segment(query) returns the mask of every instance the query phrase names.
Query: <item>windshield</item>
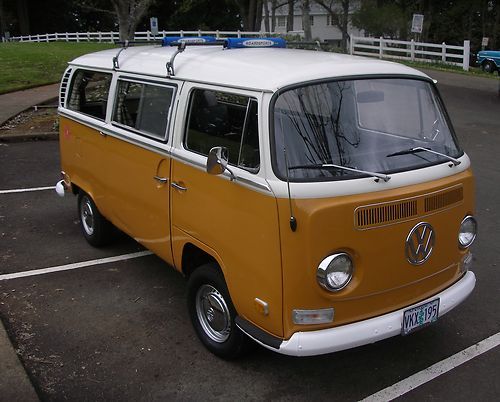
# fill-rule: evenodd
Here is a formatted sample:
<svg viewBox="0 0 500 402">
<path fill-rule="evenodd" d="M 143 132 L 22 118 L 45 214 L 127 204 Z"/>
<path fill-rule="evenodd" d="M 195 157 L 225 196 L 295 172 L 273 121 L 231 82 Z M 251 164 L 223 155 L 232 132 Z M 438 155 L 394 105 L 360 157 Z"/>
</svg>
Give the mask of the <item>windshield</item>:
<svg viewBox="0 0 500 402">
<path fill-rule="evenodd" d="M 455 137 L 447 123 L 442 106 L 431 84 L 424 80 L 393 78 L 385 79 L 372 78 L 346 81 L 335 81 L 309 85 L 285 91 L 278 96 L 274 105 L 274 146 L 273 165 L 277 176 L 284 180 L 288 177 L 292 181 L 314 181 L 343 179 L 367 176 L 362 172 L 334 168 L 325 165 L 338 165 L 369 172 L 388 173 L 413 169 L 447 161 L 447 156 L 455 158 L 462 154 Z M 419 151 L 412 150 L 418 147 L 425 148 Z M 437 153 L 425 152 L 426 148 Z"/>
</svg>

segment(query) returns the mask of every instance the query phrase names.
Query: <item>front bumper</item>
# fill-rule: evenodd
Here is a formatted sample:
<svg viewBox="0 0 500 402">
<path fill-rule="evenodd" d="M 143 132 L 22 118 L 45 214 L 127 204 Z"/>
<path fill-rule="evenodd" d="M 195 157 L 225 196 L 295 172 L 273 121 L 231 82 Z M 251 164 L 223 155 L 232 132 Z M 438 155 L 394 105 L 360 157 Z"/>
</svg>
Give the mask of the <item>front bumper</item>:
<svg viewBox="0 0 500 402">
<path fill-rule="evenodd" d="M 282 341 L 278 348 L 267 345 L 254 338 L 259 343 L 271 350 L 283 354 L 297 356 L 310 356 L 331 353 L 372 343 L 401 334 L 403 315 L 405 310 L 415 307 L 437 298 L 440 298 L 439 317 L 447 313 L 465 300 L 475 287 L 476 280 L 473 272 L 469 271 L 457 282 L 443 291 L 418 303 L 384 315 L 358 322 L 324 330 L 301 332 L 294 333 L 290 339 Z"/>
</svg>

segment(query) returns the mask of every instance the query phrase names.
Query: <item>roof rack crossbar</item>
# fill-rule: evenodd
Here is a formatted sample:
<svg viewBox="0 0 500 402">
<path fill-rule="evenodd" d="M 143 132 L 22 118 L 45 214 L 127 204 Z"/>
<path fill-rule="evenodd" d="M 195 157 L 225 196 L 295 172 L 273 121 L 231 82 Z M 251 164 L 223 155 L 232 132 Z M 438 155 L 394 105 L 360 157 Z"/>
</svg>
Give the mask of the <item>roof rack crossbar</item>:
<svg viewBox="0 0 500 402">
<path fill-rule="evenodd" d="M 113 57 L 112 62 L 113 60 L 113 69 L 115 70 L 119 69 L 119 57 L 122 51 L 129 47 L 129 41 L 125 40 L 127 41 L 122 42 L 123 46 L 118 50 L 117 54 Z"/>
<path fill-rule="evenodd" d="M 148 41 L 146 40 L 132 41 L 126 40 L 124 41 L 116 41 L 112 43 L 116 44 L 121 45 L 123 46 L 118 50 L 117 54 L 113 57 L 113 69 L 119 69 L 119 57 L 122 51 L 128 48 L 129 46 L 139 44 L 160 44 L 163 42 L 160 40 L 152 40 Z"/>
</svg>

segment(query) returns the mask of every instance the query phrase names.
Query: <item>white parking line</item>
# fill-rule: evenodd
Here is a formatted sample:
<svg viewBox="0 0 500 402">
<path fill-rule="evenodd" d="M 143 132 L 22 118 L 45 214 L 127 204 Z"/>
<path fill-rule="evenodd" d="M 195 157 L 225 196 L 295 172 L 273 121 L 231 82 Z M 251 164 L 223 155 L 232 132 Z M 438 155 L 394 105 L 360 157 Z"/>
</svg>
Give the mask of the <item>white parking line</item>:
<svg viewBox="0 0 500 402">
<path fill-rule="evenodd" d="M 362 400 L 361 402 L 367 402 L 390 401 L 405 394 L 414 389 L 453 369 L 482 354 L 500 345 L 500 331 L 474 345 L 455 354 L 401 381 L 378 392 Z"/>
<path fill-rule="evenodd" d="M 40 269 L 19 272 L 10 274 L 6 274 L 0 275 L 0 281 L 5 280 L 27 277 L 62 271 L 70 270 L 92 266 L 137 258 L 153 254 L 152 251 L 144 251 L 127 254 L 111 257 L 87 261 L 52 267 Z"/>
<path fill-rule="evenodd" d="M 22 193 L 25 192 L 43 191 L 48 190 L 54 190 L 55 188 L 55 186 L 49 186 L 51 187 L 46 187 L 26 188 L 18 189 L 4 190 L 0 190 L 0 194 Z"/>
</svg>

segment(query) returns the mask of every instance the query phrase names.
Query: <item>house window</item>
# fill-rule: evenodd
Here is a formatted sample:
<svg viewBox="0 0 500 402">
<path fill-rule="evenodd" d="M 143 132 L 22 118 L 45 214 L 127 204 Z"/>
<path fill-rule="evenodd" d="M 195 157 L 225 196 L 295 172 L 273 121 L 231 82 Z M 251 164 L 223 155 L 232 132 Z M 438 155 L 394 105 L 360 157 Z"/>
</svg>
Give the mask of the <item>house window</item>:
<svg viewBox="0 0 500 402">
<path fill-rule="evenodd" d="M 327 21 L 326 25 L 329 26 L 333 25 L 332 24 L 331 14 L 330 16 L 328 13 L 327 17 Z"/>
<path fill-rule="evenodd" d="M 286 16 L 277 16 L 277 27 L 282 28 L 286 27 Z"/>
<path fill-rule="evenodd" d="M 207 156 L 213 147 L 222 146 L 228 149 L 229 163 L 254 173 L 258 172 L 260 163 L 257 109 L 257 100 L 245 96 L 210 90 L 196 89 L 191 96 L 189 118 L 185 142 L 186 149 Z"/>
</svg>

